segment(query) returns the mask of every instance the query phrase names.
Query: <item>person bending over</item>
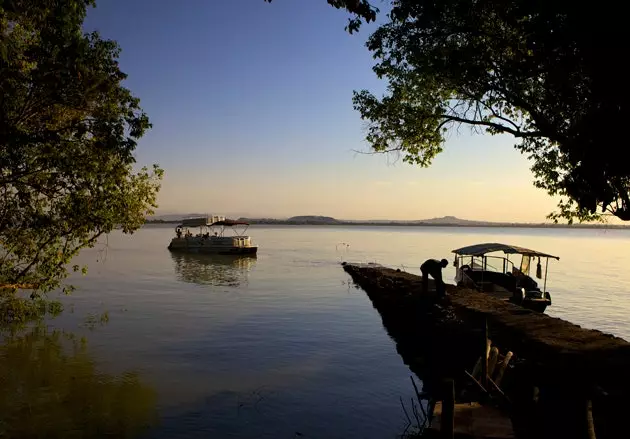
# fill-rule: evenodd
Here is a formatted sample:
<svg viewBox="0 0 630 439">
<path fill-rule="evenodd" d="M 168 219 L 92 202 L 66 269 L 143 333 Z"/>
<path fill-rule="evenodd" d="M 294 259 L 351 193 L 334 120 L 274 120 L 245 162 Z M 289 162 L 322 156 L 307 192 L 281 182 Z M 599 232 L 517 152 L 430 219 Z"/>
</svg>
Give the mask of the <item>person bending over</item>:
<svg viewBox="0 0 630 439">
<path fill-rule="evenodd" d="M 422 274 L 422 293 L 426 295 L 428 292 L 428 277 L 429 275 L 435 280 L 436 290 L 438 297 L 445 297 L 445 285 L 442 276 L 442 269 L 448 266 L 448 262 L 445 258 L 440 261 L 433 259 L 427 259 L 420 267 Z"/>
</svg>

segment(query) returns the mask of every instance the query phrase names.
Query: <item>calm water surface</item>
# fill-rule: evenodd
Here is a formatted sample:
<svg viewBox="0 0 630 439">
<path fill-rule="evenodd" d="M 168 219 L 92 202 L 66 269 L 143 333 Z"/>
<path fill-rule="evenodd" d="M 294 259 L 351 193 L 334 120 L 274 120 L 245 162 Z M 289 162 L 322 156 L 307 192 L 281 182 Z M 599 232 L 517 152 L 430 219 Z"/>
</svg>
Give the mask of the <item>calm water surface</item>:
<svg viewBox="0 0 630 439">
<path fill-rule="evenodd" d="M 261 248 L 257 259 L 229 259 L 172 254 L 166 249 L 173 227 L 148 226 L 130 237 L 115 233 L 108 237 L 107 245 L 82 253 L 79 263 L 89 263 L 89 275 L 75 279 L 78 289 L 72 296 L 63 298 L 67 311 L 49 324 L 49 331 L 65 330 L 88 340 L 82 352 L 62 359 L 70 365 L 87 361 L 91 367 L 88 382 L 96 389 L 83 398 L 102 401 L 101 393 L 113 394 L 111 407 L 123 407 L 113 416 L 129 427 L 125 433 L 133 437 L 135 424 L 152 425 L 143 437 L 169 438 L 188 437 L 299 438 L 319 438 L 395 438 L 406 425 L 399 400 L 411 398 L 410 374 L 383 328 L 379 317 L 364 292 L 350 287 L 339 261 L 377 262 L 417 273 L 419 264 L 428 257 L 451 259 L 451 249 L 479 242 L 498 241 L 529 247 L 560 256 L 560 262 L 551 261 L 548 286 L 555 304 L 547 312 L 590 328 L 600 329 L 630 339 L 630 251 L 630 231 L 523 229 L 368 227 L 252 227 L 249 232 Z M 92 375 L 100 376 L 107 386 L 97 387 Z M 450 265 L 445 278 L 452 280 L 455 269 Z M 135 397 L 141 402 L 135 405 L 127 403 Z"/>
</svg>

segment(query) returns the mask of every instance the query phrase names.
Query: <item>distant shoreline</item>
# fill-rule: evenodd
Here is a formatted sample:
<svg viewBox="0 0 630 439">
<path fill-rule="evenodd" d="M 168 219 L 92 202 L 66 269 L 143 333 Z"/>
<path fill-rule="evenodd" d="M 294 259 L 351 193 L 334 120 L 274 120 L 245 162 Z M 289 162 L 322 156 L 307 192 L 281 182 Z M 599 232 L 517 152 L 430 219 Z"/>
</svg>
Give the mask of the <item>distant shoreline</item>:
<svg viewBox="0 0 630 439">
<path fill-rule="evenodd" d="M 303 221 L 277 220 L 266 220 L 240 219 L 252 225 L 316 226 L 385 226 L 389 227 L 393 226 L 402 227 L 446 227 L 469 228 L 535 228 L 558 229 L 616 229 L 623 230 L 630 229 L 630 225 L 584 224 L 549 224 L 545 223 L 541 224 L 513 223 L 479 223 L 465 224 L 443 223 L 417 222 L 397 222 L 399 221 L 385 222 L 337 221 L 333 222 Z M 180 224 L 182 220 L 146 220 L 145 224 Z"/>
</svg>

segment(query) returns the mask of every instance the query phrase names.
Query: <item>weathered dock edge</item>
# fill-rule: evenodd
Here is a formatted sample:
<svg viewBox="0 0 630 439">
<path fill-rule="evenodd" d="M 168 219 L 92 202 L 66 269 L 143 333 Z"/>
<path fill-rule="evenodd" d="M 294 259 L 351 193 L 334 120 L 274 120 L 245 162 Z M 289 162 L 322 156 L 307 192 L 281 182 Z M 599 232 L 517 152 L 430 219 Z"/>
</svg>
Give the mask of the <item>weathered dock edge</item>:
<svg viewBox="0 0 630 439">
<path fill-rule="evenodd" d="M 541 390 L 543 403 L 537 410 L 542 413 L 547 437 L 570 434 L 568 423 L 579 423 L 581 418 L 578 412 L 586 399 L 593 401 L 593 411 L 596 419 L 597 437 L 624 437 L 627 433 L 627 422 L 624 417 L 630 410 L 630 344 L 623 339 L 595 330 L 586 329 L 561 319 L 530 311 L 479 292 L 447 284 L 448 299 L 440 304 L 431 295 L 423 297 L 421 291 L 421 277 L 408 273 L 376 265 L 343 263 L 344 269 L 358 286 L 364 289 L 381 315 L 386 329 L 396 341 L 399 353 L 412 370 L 423 380 L 428 372 L 439 370 L 443 374 L 455 374 L 457 368 L 471 367 L 474 356 L 475 332 L 487 320 L 491 339 L 503 349 L 513 351 L 520 360 L 520 379 L 524 379 Z M 423 355 L 439 357 L 440 361 L 425 358 L 417 362 L 418 352 L 409 353 L 413 344 L 427 345 Z"/>
</svg>

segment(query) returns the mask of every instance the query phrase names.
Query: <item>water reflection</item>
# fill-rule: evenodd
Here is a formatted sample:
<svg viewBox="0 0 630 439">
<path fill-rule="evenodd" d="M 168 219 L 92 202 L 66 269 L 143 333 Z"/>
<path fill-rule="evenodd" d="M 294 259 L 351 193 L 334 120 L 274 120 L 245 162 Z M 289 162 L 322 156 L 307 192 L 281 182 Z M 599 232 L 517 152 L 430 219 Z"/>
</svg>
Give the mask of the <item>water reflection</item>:
<svg viewBox="0 0 630 439">
<path fill-rule="evenodd" d="M 188 253 L 176 253 L 172 252 L 171 255 L 173 259 L 178 279 L 186 282 L 204 285 L 223 286 L 231 286 L 235 287 L 247 282 L 247 274 L 256 263 L 256 258 L 251 256 L 231 256 L 204 254 Z"/>
<path fill-rule="evenodd" d="M 116 376 L 98 372 L 94 361 L 87 352 L 85 341 L 62 331 L 48 331 L 44 325 L 35 328 L 24 334 L 8 336 L 0 348 L 0 438 L 40 437 L 53 438 L 66 438 L 135 437 L 151 425 L 156 418 L 156 395 L 153 389 L 141 383 L 137 375 L 131 372 Z"/>
</svg>

